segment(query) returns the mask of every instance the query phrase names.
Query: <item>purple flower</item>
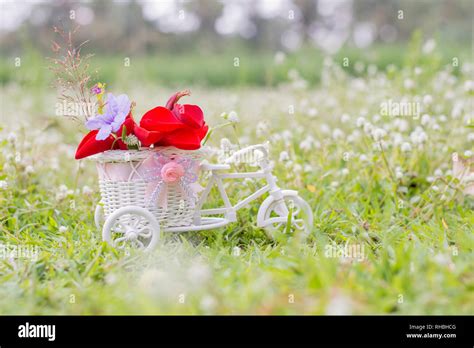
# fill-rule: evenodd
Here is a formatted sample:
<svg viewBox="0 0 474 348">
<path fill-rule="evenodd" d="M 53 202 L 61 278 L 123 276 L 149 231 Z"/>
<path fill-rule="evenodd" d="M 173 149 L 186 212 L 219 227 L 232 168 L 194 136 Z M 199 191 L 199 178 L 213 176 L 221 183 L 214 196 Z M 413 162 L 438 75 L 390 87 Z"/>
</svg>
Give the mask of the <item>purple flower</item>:
<svg viewBox="0 0 474 348">
<path fill-rule="evenodd" d="M 107 101 L 105 107 L 104 113 L 94 117 L 86 122 L 86 127 L 90 130 L 99 130 L 96 136 L 96 140 L 105 140 L 112 132 L 116 132 L 119 130 L 130 110 L 131 103 L 127 95 L 123 94 L 116 97 L 110 93 L 107 96 Z"/>
<path fill-rule="evenodd" d="M 96 84 L 91 88 L 91 92 L 96 95 L 101 94 L 102 92 L 102 88 L 99 87 L 98 84 Z"/>
</svg>

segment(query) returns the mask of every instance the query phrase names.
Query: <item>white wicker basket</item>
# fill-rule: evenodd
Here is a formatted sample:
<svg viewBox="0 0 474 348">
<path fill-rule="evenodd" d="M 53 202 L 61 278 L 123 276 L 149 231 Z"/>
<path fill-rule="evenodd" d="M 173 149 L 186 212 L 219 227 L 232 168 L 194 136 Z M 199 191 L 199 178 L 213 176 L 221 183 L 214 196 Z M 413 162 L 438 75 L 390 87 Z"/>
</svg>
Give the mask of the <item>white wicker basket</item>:
<svg viewBox="0 0 474 348">
<path fill-rule="evenodd" d="M 134 206 L 145 208 L 152 213 L 163 227 L 187 226 L 192 225 L 196 196 L 190 193 L 189 188 L 183 188 L 183 183 L 166 183 L 166 206 L 160 206 L 157 202 L 149 200 L 150 192 L 150 183 L 149 172 L 143 170 L 145 161 L 157 154 L 169 158 L 174 158 L 178 157 L 183 159 L 192 160 L 193 166 L 192 170 L 197 179 L 199 164 L 201 157 L 201 151 L 180 150 L 173 147 L 158 147 L 158 148 L 135 150 L 111 150 L 89 157 L 96 162 L 98 171 L 101 196 L 101 201 L 103 205 L 105 218 L 121 207 Z"/>
</svg>

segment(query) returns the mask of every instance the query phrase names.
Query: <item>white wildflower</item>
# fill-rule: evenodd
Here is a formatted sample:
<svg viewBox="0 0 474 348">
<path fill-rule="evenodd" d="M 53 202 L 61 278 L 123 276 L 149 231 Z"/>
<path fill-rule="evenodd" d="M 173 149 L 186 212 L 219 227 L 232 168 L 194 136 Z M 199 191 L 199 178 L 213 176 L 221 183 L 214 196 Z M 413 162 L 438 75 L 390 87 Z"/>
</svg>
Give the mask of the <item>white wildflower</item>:
<svg viewBox="0 0 474 348">
<path fill-rule="evenodd" d="M 113 285 L 117 283 L 117 276 L 113 273 L 107 273 L 105 277 L 105 280 L 106 284 L 111 285 Z"/>
<path fill-rule="evenodd" d="M 424 44 L 422 48 L 422 52 L 425 54 L 429 54 L 433 52 L 433 51 L 436 47 L 436 42 L 435 40 L 431 38 L 432 39 L 428 39 Z"/>
<path fill-rule="evenodd" d="M 191 283 L 196 285 L 200 285 L 208 281 L 211 277 L 211 272 L 208 266 L 200 262 L 196 262 L 188 268 L 187 273 L 188 278 Z"/>
<path fill-rule="evenodd" d="M 350 116 L 347 114 L 343 114 L 341 117 L 341 122 L 344 123 L 348 123 L 346 122 L 350 121 Z"/>
<path fill-rule="evenodd" d="M 473 152 L 469 150 L 467 150 L 464 152 L 464 156 L 467 157 L 471 157 L 473 154 Z"/>
<path fill-rule="evenodd" d="M 241 252 L 241 248 L 237 246 L 235 246 L 232 250 L 232 255 L 235 256 L 240 256 Z"/>
<path fill-rule="evenodd" d="M 13 143 L 17 140 L 17 136 L 15 132 L 10 132 L 9 134 L 8 132 L 7 139 L 8 141 Z"/>
<path fill-rule="evenodd" d="M 474 81 L 470 80 L 466 80 L 468 81 L 465 81 L 464 85 L 464 89 L 466 92 L 470 92 L 474 90 Z"/>
<path fill-rule="evenodd" d="M 229 122 L 234 123 L 238 123 L 240 121 L 237 113 L 238 112 L 232 111 L 228 114 L 228 118 L 227 118 Z"/>
<path fill-rule="evenodd" d="M 364 162 L 368 161 L 368 157 L 366 155 L 362 154 L 359 156 L 360 161 Z"/>
<path fill-rule="evenodd" d="M 379 141 L 380 140 L 384 137 L 385 137 L 387 133 L 384 129 L 380 128 L 377 128 L 372 131 L 372 135 L 375 141 Z"/>
<path fill-rule="evenodd" d="M 404 85 L 405 89 L 410 89 L 414 88 L 415 84 L 415 82 L 413 80 L 409 79 L 405 79 L 404 81 Z"/>
<path fill-rule="evenodd" d="M 434 171 L 434 175 L 438 177 L 441 177 L 443 174 L 442 170 L 438 168 L 439 169 L 437 169 Z"/>
<path fill-rule="evenodd" d="M 257 123 L 256 129 L 256 133 L 257 137 L 261 137 L 267 133 L 268 131 L 268 126 L 266 122 L 262 121 L 261 121 Z"/>
<path fill-rule="evenodd" d="M 404 152 L 410 152 L 412 149 L 412 147 L 410 143 L 409 142 L 405 142 L 401 144 L 401 151 Z"/>
<path fill-rule="evenodd" d="M 425 105 L 429 105 L 432 104 L 433 100 L 433 97 L 430 95 L 425 95 L 423 98 L 423 102 Z"/>
<path fill-rule="evenodd" d="M 309 135 L 302 141 L 301 141 L 300 145 L 299 145 L 302 150 L 306 150 L 307 151 L 312 149 L 315 143 L 315 142 L 314 138 L 310 135 Z"/>
<path fill-rule="evenodd" d="M 309 164 L 305 164 L 303 168 L 304 172 L 307 173 L 313 172 L 313 167 Z"/>
<path fill-rule="evenodd" d="M 401 167 L 396 167 L 395 171 L 395 175 L 397 179 L 402 179 L 404 175 L 403 171 Z"/>
<path fill-rule="evenodd" d="M 373 126 L 370 122 L 366 122 L 363 127 L 365 133 L 367 134 L 371 134 L 372 130 L 373 130 Z"/>
<path fill-rule="evenodd" d="M 344 296 L 340 295 L 335 295 L 329 302 L 326 307 L 325 314 L 328 315 L 348 315 L 352 314 L 352 305 L 350 299 Z"/>
<path fill-rule="evenodd" d="M 323 134 L 329 134 L 330 132 L 330 128 L 327 124 L 323 123 L 322 125 L 321 123 L 320 129 Z"/>
<path fill-rule="evenodd" d="M 286 57 L 285 53 L 281 51 L 277 51 L 274 57 L 274 60 L 275 64 L 279 65 L 283 63 L 285 61 Z"/>
<path fill-rule="evenodd" d="M 421 124 L 424 125 L 428 124 L 430 122 L 431 118 L 428 114 L 424 114 L 421 118 Z"/>
<path fill-rule="evenodd" d="M 60 233 L 64 233 L 69 229 L 65 226 L 61 226 L 59 227 L 59 231 Z"/>
<path fill-rule="evenodd" d="M 205 312 L 213 312 L 215 309 L 217 305 L 217 302 L 214 297 L 210 296 L 211 295 L 207 295 L 203 297 L 200 302 L 200 308 Z"/>
<path fill-rule="evenodd" d="M 8 182 L 5 180 L 0 180 L 0 189 L 7 189 L 8 187 Z"/>
<path fill-rule="evenodd" d="M 89 186 L 85 185 L 84 187 L 83 185 L 82 192 L 85 195 L 89 195 L 93 193 L 93 191 Z"/>
<path fill-rule="evenodd" d="M 30 174 L 34 173 L 34 167 L 31 165 L 27 165 L 25 168 L 25 172 L 26 174 Z"/>
<path fill-rule="evenodd" d="M 348 168 L 345 168 L 341 169 L 341 175 L 343 176 L 347 176 L 349 174 L 349 170 Z"/>
<path fill-rule="evenodd" d="M 344 133 L 341 129 L 337 128 L 333 130 L 332 136 L 334 140 L 337 140 L 344 137 Z"/>
<path fill-rule="evenodd" d="M 312 118 L 316 117 L 318 113 L 317 109 L 315 108 L 310 108 L 308 111 L 308 116 Z"/>
<path fill-rule="evenodd" d="M 358 127 L 362 127 L 364 126 L 366 121 L 364 117 L 359 117 L 356 122 L 356 126 Z"/>
</svg>

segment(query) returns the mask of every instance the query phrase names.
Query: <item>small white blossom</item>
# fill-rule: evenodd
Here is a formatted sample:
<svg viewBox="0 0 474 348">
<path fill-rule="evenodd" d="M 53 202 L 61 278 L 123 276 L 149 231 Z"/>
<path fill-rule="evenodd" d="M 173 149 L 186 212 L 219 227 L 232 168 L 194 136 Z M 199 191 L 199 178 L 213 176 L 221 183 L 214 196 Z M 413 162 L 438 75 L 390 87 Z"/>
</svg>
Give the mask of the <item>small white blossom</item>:
<svg viewBox="0 0 474 348">
<path fill-rule="evenodd" d="M 412 147 L 410 143 L 406 142 L 405 142 L 401 144 L 401 151 L 404 152 L 410 152 L 412 149 Z"/>
<path fill-rule="evenodd" d="M 89 186 L 85 185 L 84 187 L 83 185 L 82 192 L 85 195 L 89 195 L 93 193 L 93 191 Z"/>
<path fill-rule="evenodd" d="M 314 138 L 310 135 L 308 135 L 300 144 L 300 148 L 303 150 L 311 150 L 313 147 L 315 142 Z"/>
<path fill-rule="evenodd" d="M 323 134 L 329 134 L 330 132 L 330 128 L 327 124 L 323 123 L 322 125 L 321 123 L 320 129 Z"/>
<path fill-rule="evenodd" d="M 433 100 L 433 97 L 430 95 L 425 95 L 423 98 L 423 102 L 425 105 L 429 105 L 432 104 Z"/>
<path fill-rule="evenodd" d="M 4 180 L 0 180 L 0 189 L 7 189 L 8 187 L 8 182 Z"/>
<path fill-rule="evenodd" d="M 436 46 L 436 41 L 433 39 L 428 39 L 424 44 L 422 48 L 422 52 L 425 54 L 429 54 L 432 53 Z"/>
<path fill-rule="evenodd" d="M 376 128 L 378 129 L 373 130 L 372 135 L 375 141 L 379 141 L 380 140 L 384 137 L 385 137 L 387 133 L 384 129 L 380 128 Z"/>
<path fill-rule="evenodd" d="M 8 141 L 13 143 L 14 142 L 17 140 L 17 136 L 15 132 L 11 132 L 7 135 L 7 139 Z"/>
<path fill-rule="evenodd" d="M 228 118 L 229 122 L 234 123 L 238 123 L 240 121 L 238 115 L 235 111 L 231 111 L 228 115 Z"/>
<path fill-rule="evenodd" d="M 232 250 L 232 255 L 235 256 L 240 256 L 241 252 L 241 248 L 237 246 L 235 246 Z"/>
<path fill-rule="evenodd" d="M 469 150 L 467 150 L 464 152 L 464 156 L 467 157 L 471 157 L 473 154 L 473 152 Z"/>
<path fill-rule="evenodd" d="M 265 135 L 268 131 L 268 126 L 266 122 L 262 121 L 261 121 L 257 123 L 256 129 L 256 133 L 257 137 L 261 137 Z"/>
<path fill-rule="evenodd" d="M 60 233 L 64 233 L 69 229 L 65 226 L 61 226 L 59 227 L 59 231 Z"/>
<path fill-rule="evenodd" d="M 428 124 L 430 122 L 431 118 L 428 114 L 424 114 L 421 119 L 421 124 L 424 125 Z"/>
<path fill-rule="evenodd" d="M 334 140 L 337 140 L 343 137 L 344 137 L 344 133 L 341 129 L 337 128 L 333 130 L 332 136 Z"/>
<path fill-rule="evenodd" d="M 209 295 L 207 295 L 203 297 L 200 302 L 200 308 L 205 312 L 213 312 L 215 309 L 217 305 L 217 302 L 215 298 Z"/>
<path fill-rule="evenodd" d="M 464 89 L 466 92 L 470 92 L 474 90 L 474 81 L 470 80 L 466 80 L 468 81 L 465 81 L 464 85 Z"/>
<path fill-rule="evenodd" d="M 317 109 L 315 108 L 310 108 L 308 111 L 308 116 L 312 118 L 316 117 L 318 113 Z"/>
<path fill-rule="evenodd" d="M 364 126 L 366 121 L 364 117 L 359 117 L 356 122 L 357 127 L 362 127 Z"/>
<path fill-rule="evenodd" d="M 279 156 L 280 163 L 281 162 L 289 161 L 290 158 L 288 152 L 286 151 L 282 151 Z"/>
<path fill-rule="evenodd" d="M 373 129 L 373 127 L 371 123 L 370 122 L 366 122 L 363 127 L 365 133 L 367 134 L 371 134 L 371 133 Z"/>
<path fill-rule="evenodd" d="M 25 167 L 25 172 L 26 174 L 30 174 L 34 173 L 34 167 L 30 165 L 29 165 Z"/>
<path fill-rule="evenodd" d="M 414 88 L 415 84 L 415 82 L 413 80 L 409 79 L 405 79 L 404 81 L 404 85 L 405 89 L 410 89 Z"/>
<path fill-rule="evenodd" d="M 275 64 L 279 65 L 283 63 L 285 61 L 286 57 L 285 53 L 281 51 L 277 51 L 274 57 L 274 60 Z"/>
</svg>

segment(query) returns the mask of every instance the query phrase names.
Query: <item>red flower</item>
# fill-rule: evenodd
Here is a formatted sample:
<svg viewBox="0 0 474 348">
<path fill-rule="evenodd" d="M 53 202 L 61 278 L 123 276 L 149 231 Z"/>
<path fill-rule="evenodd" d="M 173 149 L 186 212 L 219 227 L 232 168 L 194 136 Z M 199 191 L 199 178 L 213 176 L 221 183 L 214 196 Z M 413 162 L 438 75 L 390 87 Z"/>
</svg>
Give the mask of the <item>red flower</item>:
<svg viewBox="0 0 474 348">
<path fill-rule="evenodd" d="M 208 127 L 205 123 L 202 110 L 199 106 L 186 104 L 182 105 L 176 103 L 182 96 L 189 95 L 189 91 L 175 93 L 168 101 L 165 107 L 157 107 L 145 113 L 140 122 L 140 126 L 135 126 L 134 132 L 144 147 L 153 145 L 158 146 L 173 146 L 181 149 L 192 150 L 200 148 L 202 139 L 207 135 Z"/>
<path fill-rule="evenodd" d="M 124 122 L 116 134 L 118 138 L 115 142 L 115 137 L 111 135 L 103 140 L 96 140 L 96 135 L 98 132 L 98 130 L 94 130 L 89 132 L 82 140 L 79 145 L 76 151 L 75 158 L 78 159 L 84 158 L 98 153 L 113 149 L 117 149 L 126 150 L 128 146 L 120 139 L 124 125 L 126 128 L 126 134 L 128 135 L 133 132 L 136 125 L 130 113 L 126 118 Z"/>
</svg>

